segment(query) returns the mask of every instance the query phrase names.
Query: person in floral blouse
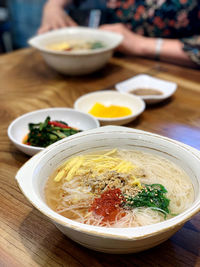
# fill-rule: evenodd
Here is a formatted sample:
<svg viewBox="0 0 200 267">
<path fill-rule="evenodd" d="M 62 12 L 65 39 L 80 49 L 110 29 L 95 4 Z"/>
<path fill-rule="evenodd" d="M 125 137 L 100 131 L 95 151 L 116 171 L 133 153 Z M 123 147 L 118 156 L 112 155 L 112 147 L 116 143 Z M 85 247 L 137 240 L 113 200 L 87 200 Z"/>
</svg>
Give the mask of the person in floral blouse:
<svg viewBox="0 0 200 267">
<path fill-rule="evenodd" d="M 101 29 L 117 32 L 121 33 L 124 37 L 122 44 L 118 47 L 118 51 L 128 55 L 134 55 L 158 59 L 172 63 L 195 67 L 200 65 L 200 0 L 114 0 L 105 0 L 108 14 L 108 23 L 100 26 Z M 77 24 L 65 11 L 65 6 L 69 4 L 70 0 L 48 0 L 44 7 L 42 23 L 38 33 L 42 33 L 50 30 L 68 26 L 76 26 Z"/>
</svg>

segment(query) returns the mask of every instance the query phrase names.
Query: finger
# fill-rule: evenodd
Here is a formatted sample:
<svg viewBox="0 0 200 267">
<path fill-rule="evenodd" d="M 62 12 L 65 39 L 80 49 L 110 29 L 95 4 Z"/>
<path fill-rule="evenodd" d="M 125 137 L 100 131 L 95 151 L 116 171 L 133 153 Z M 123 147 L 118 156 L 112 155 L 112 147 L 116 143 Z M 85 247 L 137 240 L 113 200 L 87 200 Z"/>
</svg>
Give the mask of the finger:
<svg viewBox="0 0 200 267">
<path fill-rule="evenodd" d="M 62 28 L 68 26 L 69 26 L 66 21 L 65 19 L 62 19 L 57 22 L 57 23 L 60 28 Z"/>
<path fill-rule="evenodd" d="M 98 28 L 103 29 L 110 27 L 110 25 L 106 24 L 102 24 L 104 25 L 99 25 L 101 26 Z"/>
<path fill-rule="evenodd" d="M 48 24 L 47 26 L 42 26 L 38 29 L 37 34 L 41 34 L 47 32 L 51 30 L 51 28 Z"/>
<path fill-rule="evenodd" d="M 103 25 L 98 29 L 102 30 L 109 31 L 116 31 L 116 28 L 111 25 Z"/>
<path fill-rule="evenodd" d="M 61 28 L 63 27 L 58 23 L 57 22 L 53 24 L 51 28 L 53 30 L 55 30 Z"/>
<path fill-rule="evenodd" d="M 101 29 L 102 30 L 109 31 L 119 33 L 119 30 L 115 28 L 110 27 L 106 27 Z"/>
</svg>

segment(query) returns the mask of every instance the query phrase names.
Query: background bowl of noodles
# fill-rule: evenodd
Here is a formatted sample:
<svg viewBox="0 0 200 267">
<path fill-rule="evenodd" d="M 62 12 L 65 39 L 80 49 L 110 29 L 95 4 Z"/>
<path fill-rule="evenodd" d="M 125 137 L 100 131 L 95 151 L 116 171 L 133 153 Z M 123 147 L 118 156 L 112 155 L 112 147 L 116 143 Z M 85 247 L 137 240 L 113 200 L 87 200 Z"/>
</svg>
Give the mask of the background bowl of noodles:
<svg viewBox="0 0 200 267">
<path fill-rule="evenodd" d="M 171 139 L 151 133 L 119 126 L 106 126 L 80 133 L 58 142 L 50 146 L 29 160 L 18 172 L 16 176 L 17 181 L 23 193 L 32 204 L 41 212 L 46 216 L 67 236 L 76 242 L 88 248 L 108 253 L 131 253 L 141 251 L 155 246 L 165 241 L 183 226 L 184 223 L 197 213 L 200 209 L 200 175 L 199 171 L 200 157 L 200 152 L 186 145 Z M 117 227 L 104 227 L 85 224 L 67 218 L 54 211 L 46 204 L 44 192 L 45 186 L 48 178 L 60 164 L 70 157 L 99 150 L 109 150 L 115 148 L 129 150 L 135 150 L 161 157 L 175 164 L 185 172 L 188 176 L 193 189 L 193 199 L 190 205 L 182 212 L 178 215 L 158 223 L 143 226 L 119 228 Z M 185 192 L 182 192 L 183 200 L 185 197 Z"/>
<path fill-rule="evenodd" d="M 73 75 L 82 75 L 91 73 L 103 67 L 109 60 L 112 55 L 114 50 L 123 40 L 123 36 L 117 33 L 84 27 L 69 27 L 57 30 L 56 30 L 40 35 L 34 37 L 29 40 L 29 44 L 33 47 L 40 51 L 44 59 L 48 65 L 57 71 L 64 74 Z M 88 43 L 94 44 L 93 48 L 96 49 L 85 48 Z M 69 49 L 68 46 L 74 47 L 81 44 L 82 44 L 80 48 L 76 49 Z"/>
</svg>

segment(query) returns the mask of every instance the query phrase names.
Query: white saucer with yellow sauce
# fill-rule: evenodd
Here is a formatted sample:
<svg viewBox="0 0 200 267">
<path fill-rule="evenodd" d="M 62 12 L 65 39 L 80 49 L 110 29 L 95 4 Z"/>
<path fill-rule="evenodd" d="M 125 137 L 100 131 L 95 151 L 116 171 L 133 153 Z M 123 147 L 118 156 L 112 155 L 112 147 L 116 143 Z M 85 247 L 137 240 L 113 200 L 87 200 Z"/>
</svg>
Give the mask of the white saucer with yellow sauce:
<svg viewBox="0 0 200 267">
<path fill-rule="evenodd" d="M 121 93 L 113 90 L 106 90 L 104 91 L 99 91 L 86 94 L 77 99 L 74 104 L 74 108 L 82 112 L 88 113 L 94 116 L 90 111 L 97 103 L 106 107 L 108 107 L 113 106 L 113 105 L 123 109 L 123 108 L 127 108 L 130 110 L 130 114 L 125 116 L 111 117 L 109 117 L 107 113 L 105 118 L 104 114 L 106 113 L 102 112 L 102 116 L 95 116 L 101 123 L 103 125 L 124 125 L 132 121 L 138 117 L 145 109 L 145 103 L 140 97 L 133 95 L 125 93 Z"/>
</svg>

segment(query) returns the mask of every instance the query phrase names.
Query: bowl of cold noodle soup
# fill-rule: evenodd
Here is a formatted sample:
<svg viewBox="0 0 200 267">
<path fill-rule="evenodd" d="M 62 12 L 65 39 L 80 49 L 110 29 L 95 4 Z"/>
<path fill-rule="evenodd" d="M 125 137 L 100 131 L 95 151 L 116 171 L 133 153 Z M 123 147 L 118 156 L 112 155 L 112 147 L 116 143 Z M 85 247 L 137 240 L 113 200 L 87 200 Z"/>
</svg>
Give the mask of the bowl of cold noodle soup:
<svg viewBox="0 0 200 267">
<path fill-rule="evenodd" d="M 110 253 L 129 253 L 141 251 L 157 245 L 166 240 L 184 225 L 183 224 L 200 210 L 200 176 L 199 172 L 200 152 L 188 146 L 165 137 L 142 131 L 116 126 L 105 126 L 74 135 L 66 139 L 61 140 L 45 149 L 26 163 L 18 172 L 16 178 L 22 191 L 32 204 L 50 219 L 66 235 L 73 240 L 86 247 L 99 251 Z"/>
<path fill-rule="evenodd" d="M 49 66 L 61 73 L 69 75 L 81 75 L 88 74 L 92 72 L 96 71 L 103 67 L 109 60 L 112 55 L 115 48 L 122 42 L 123 38 L 120 34 L 102 30 L 84 27 L 69 27 L 45 33 L 34 37 L 29 40 L 29 44 L 33 47 L 40 51 L 44 59 Z"/>
</svg>

